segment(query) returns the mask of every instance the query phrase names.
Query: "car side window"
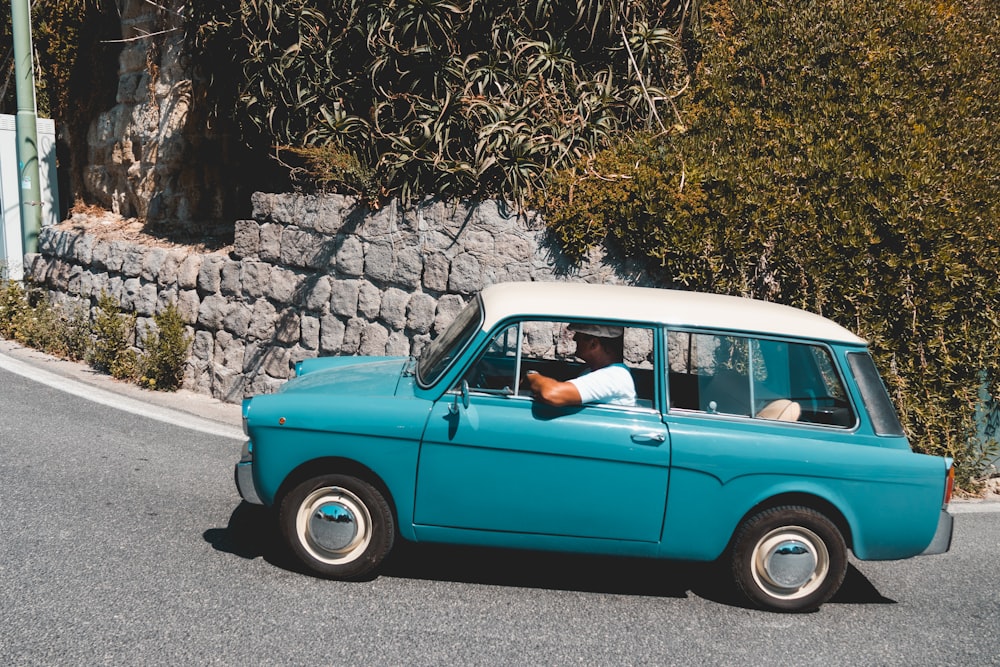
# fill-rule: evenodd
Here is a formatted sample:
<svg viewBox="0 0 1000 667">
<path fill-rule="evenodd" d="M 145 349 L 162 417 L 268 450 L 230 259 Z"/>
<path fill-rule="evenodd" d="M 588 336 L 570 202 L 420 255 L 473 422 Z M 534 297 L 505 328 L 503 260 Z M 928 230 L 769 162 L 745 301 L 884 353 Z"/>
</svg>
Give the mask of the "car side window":
<svg viewBox="0 0 1000 667">
<path fill-rule="evenodd" d="M 530 396 L 530 392 L 517 381 L 530 369 L 561 381 L 577 377 L 588 369 L 575 355 L 575 345 L 572 332 L 567 329 L 569 322 L 526 320 L 502 328 L 496 332 L 480 355 L 463 376 L 471 392 L 511 396 Z M 624 363 L 631 370 L 636 386 L 637 399 L 642 406 L 651 407 L 655 396 L 654 357 L 655 351 L 653 329 L 643 327 L 624 327 Z"/>
<path fill-rule="evenodd" d="M 780 421 L 799 422 L 845 427 L 852 426 L 855 420 L 843 383 L 828 349 L 824 346 L 722 334 L 669 331 L 668 336 L 668 383 L 671 408 L 712 414 L 733 415 Z"/>
</svg>

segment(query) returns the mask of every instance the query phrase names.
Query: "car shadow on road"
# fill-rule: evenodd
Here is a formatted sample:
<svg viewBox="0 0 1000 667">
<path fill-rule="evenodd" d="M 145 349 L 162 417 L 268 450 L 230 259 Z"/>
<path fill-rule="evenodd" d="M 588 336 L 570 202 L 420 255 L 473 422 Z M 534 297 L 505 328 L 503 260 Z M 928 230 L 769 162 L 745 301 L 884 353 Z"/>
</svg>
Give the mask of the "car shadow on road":
<svg viewBox="0 0 1000 667">
<path fill-rule="evenodd" d="M 225 528 L 214 528 L 206 530 L 203 534 L 204 539 L 217 551 L 233 554 L 248 560 L 262 558 L 269 563 L 282 569 L 303 573 L 306 572 L 285 548 L 278 529 L 276 519 L 272 511 L 264 507 L 243 502 L 232 513 Z"/>
<path fill-rule="evenodd" d="M 414 543 L 399 539 L 379 572 L 388 577 L 581 592 L 678 598 L 685 598 L 692 594 L 727 606 L 748 607 L 747 603 L 734 589 L 727 568 L 719 564 L 557 553 L 493 548 Z M 203 537 L 214 549 L 248 559 L 261 558 L 278 568 L 299 573 L 306 572 L 284 546 L 273 513 L 263 507 L 242 503 L 233 512 L 226 527 L 206 530 Z M 846 604 L 893 604 L 894 600 L 884 597 L 864 575 L 851 563 L 841 588 L 830 602 Z"/>
</svg>

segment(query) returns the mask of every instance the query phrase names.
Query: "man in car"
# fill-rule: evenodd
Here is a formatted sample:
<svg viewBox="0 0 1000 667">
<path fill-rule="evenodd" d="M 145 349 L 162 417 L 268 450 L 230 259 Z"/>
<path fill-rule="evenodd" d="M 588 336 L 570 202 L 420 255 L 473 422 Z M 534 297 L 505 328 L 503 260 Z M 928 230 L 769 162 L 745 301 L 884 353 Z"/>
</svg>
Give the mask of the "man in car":
<svg viewBox="0 0 1000 667">
<path fill-rule="evenodd" d="M 632 406 L 636 405 L 636 394 L 634 382 L 630 370 L 623 364 L 623 328 L 605 325 L 585 324 L 572 324 L 568 327 L 576 344 L 575 355 L 587 364 L 589 370 L 577 378 L 562 382 L 534 371 L 528 371 L 525 380 L 536 399 L 553 406 L 564 406 L 599 403 Z"/>
</svg>

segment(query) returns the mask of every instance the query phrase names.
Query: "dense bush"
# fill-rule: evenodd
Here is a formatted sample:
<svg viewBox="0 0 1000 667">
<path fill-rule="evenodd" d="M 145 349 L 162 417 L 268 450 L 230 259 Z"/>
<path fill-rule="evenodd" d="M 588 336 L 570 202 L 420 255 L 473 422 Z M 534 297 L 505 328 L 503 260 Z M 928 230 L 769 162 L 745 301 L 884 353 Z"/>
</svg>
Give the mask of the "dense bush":
<svg viewBox="0 0 1000 667">
<path fill-rule="evenodd" d="M 54 355 L 76 360 L 81 360 L 90 341 L 89 314 L 79 308 L 61 307 L 51 304 L 44 292 L 36 288 L 25 289 L 20 283 L 5 281 L 0 284 L 0 337 L 7 338 Z"/>
<path fill-rule="evenodd" d="M 0 336 L 63 358 L 86 361 L 97 370 L 111 374 L 115 378 L 134 382 L 151 389 L 173 391 L 180 387 L 191 337 L 175 305 L 171 303 L 153 317 L 153 323 L 141 336 L 141 352 L 130 343 L 135 335 L 136 315 L 123 313 L 118 303 L 112 296 L 102 293 L 97 302 L 92 323 L 89 309 L 82 304 L 53 305 L 41 288 L 30 286 L 26 289 L 17 281 L 0 282 Z"/>
<path fill-rule="evenodd" d="M 233 113 L 248 137 L 289 149 L 283 157 L 304 158 L 306 170 L 337 189 L 361 193 L 373 201 L 387 195 L 500 195 L 519 200 L 537 187 L 546 172 L 595 151 L 624 130 L 659 127 L 670 114 L 670 99 L 686 82 L 687 69 L 682 37 L 691 15 L 693 0 L 587 2 L 583 0 L 427 0 L 322 2 L 318 0 L 226 0 L 220 3 L 190 3 L 190 32 L 199 65 L 221 86 L 221 95 L 239 100 Z"/>
<path fill-rule="evenodd" d="M 879 0 L 869 3 L 786 3 L 775 0 L 720 0 L 704 5 L 703 58 L 679 126 L 670 134 L 622 145 L 560 174 L 541 201 L 555 234 L 576 255 L 607 241 L 648 262 L 650 272 L 664 283 L 785 302 L 821 313 L 859 332 L 870 341 L 916 449 L 957 457 L 961 482 L 969 487 L 981 471 L 983 444 L 975 440 L 974 410 L 983 370 L 997 395 L 996 351 L 1000 348 L 1000 169 L 1000 52 L 998 16 L 988 3 Z"/>
<path fill-rule="evenodd" d="M 187 354 L 192 338 L 187 332 L 185 324 L 175 304 L 170 302 L 161 312 L 154 315 L 154 327 L 150 327 L 143 337 L 143 346 L 145 353 L 141 360 L 141 372 L 140 383 L 151 389 L 172 391 L 180 387 L 183 377 L 183 371 L 187 358 Z"/>
</svg>

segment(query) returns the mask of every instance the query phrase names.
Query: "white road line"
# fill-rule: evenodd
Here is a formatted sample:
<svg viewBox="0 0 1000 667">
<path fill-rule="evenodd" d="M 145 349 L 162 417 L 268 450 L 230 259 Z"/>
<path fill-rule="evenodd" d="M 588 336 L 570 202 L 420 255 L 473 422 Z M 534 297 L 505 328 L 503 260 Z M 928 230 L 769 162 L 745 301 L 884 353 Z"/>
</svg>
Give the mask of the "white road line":
<svg viewBox="0 0 1000 667">
<path fill-rule="evenodd" d="M 224 424 L 172 409 L 149 404 L 129 397 L 95 387 L 40 369 L 7 356 L 0 353 L 0 368 L 48 386 L 97 403 L 126 411 L 134 414 L 208 434 L 238 440 L 245 439 L 241 430 Z"/>
</svg>

